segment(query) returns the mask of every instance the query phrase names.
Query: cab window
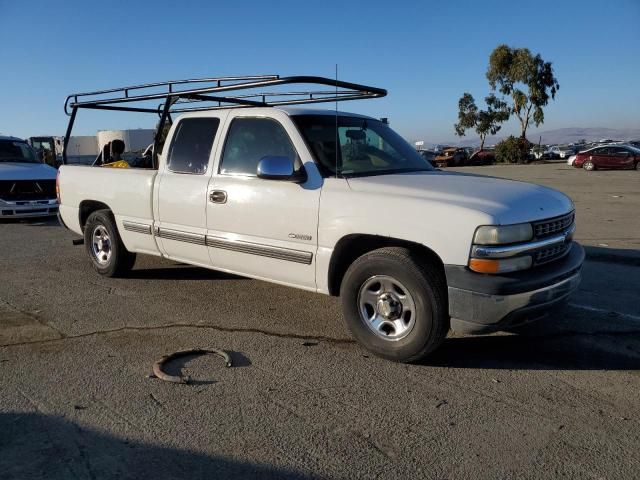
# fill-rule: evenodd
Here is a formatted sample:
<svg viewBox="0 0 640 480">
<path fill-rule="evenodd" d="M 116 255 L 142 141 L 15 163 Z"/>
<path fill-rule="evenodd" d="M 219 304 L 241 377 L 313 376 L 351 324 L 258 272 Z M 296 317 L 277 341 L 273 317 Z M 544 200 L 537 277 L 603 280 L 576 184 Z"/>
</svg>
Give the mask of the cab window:
<svg viewBox="0 0 640 480">
<path fill-rule="evenodd" d="M 263 118 L 235 118 L 229 128 L 219 171 L 222 174 L 256 176 L 259 161 L 266 156 L 285 156 L 291 159 L 298 169 L 301 163 L 287 133 L 281 124 L 273 119 Z"/>
</svg>

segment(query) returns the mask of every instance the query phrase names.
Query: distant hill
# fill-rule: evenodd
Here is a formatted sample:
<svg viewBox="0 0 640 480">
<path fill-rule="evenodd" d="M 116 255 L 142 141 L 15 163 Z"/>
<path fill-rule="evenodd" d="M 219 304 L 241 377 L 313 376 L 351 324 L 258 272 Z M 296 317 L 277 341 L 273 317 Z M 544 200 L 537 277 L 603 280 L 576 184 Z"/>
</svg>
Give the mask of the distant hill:
<svg viewBox="0 0 640 480">
<path fill-rule="evenodd" d="M 575 143 L 582 139 L 589 141 L 597 141 L 603 139 L 619 140 L 623 141 L 634 140 L 640 140 L 640 128 L 618 129 L 594 127 L 596 128 L 590 128 L 571 127 L 551 130 L 539 131 L 529 131 L 527 137 L 532 142 L 537 143 L 541 135 L 543 144 L 560 144 Z M 477 136 L 473 135 L 468 135 L 463 140 L 450 142 L 451 145 L 468 146 L 474 146 L 479 145 L 479 140 Z M 494 136 L 496 137 L 488 137 L 486 141 L 486 145 L 492 145 L 501 141 L 504 137 Z"/>
</svg>

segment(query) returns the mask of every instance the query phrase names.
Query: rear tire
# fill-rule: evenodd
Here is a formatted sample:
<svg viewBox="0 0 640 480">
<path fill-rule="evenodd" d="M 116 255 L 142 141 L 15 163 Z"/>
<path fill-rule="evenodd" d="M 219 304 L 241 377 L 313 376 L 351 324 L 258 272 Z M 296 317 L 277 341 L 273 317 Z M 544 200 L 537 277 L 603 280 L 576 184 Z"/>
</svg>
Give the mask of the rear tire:
<svg viewBox="0 0 640 480">
<path fill-rule="evenodd" d="M 635 166 L 635 170 L 638 171 L 640 171 L 640 161 L 638 162 L 636 162 Z"/>
<path fill-rule="evenodd" d="M 132 269 L 135 262 L 136 257 L 135 253 L 129 252 L 125 247 L 118 232 L 114 217 L 110 210 L 103 209 L 93 212 L 88 218 L 84 228 L 84 242 L 87 253 L 95 270 L 100 274 L 109 277 L 114 277 L 121 276 Z"/>
<path fill-rule="evenodd" d="M 596 170 L 595 164 L 590 160 L 588 160 L 583 163 L 583 169 L 587 171 L 592 171 Z"/>
<path fill-rule="evenodd" d="M 409 249 L 396 247 L 386 247 L 364 254 L 351 264 L 343 279 L 340 292 L 345 323 L 352 335 L 364 348 L 381 357 L 398 362 L 414 362 L 424 357 L 438 348 L 447 335 L 450 326 L 445 281 L 438 268 L 429 261 Z"/>
</svg>

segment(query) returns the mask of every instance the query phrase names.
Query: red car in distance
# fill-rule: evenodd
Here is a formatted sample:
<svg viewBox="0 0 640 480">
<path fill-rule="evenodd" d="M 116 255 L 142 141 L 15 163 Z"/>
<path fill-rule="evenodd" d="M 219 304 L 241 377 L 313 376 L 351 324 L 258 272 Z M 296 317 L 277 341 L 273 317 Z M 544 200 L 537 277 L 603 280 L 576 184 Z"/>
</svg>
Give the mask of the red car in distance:
<svg viewBox="0 0 640 480">
<path fill-rule="evenodd" d="M 475 151 L 469 158 L 467 164 L 470 165 L 490 165 L 496 162 L 495 151 L 492 149 L 486 149 Z"/>
<path fill-rule="evenodd" d="M 633 169 L 640 170 L 640 150 L 631 146 L 625 145 L 607 145 L 593 148 L 578 153 L 573 164 L 574 167 L 583 169 L 589 171 L 600 169 Z"/>
</svg>

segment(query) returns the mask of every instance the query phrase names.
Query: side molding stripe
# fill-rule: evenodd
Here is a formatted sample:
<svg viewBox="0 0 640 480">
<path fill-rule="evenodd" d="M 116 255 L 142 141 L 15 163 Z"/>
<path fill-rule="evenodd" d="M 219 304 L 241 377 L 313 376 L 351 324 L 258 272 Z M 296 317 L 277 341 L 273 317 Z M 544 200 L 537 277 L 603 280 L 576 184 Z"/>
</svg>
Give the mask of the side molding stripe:
<svg viewBox="0 0 640 480">
<path fill-rule="evenodd" d="M 156 235 L 159 237 L 177 241 L 185 242 L 200 245 L 205 245 L 205 235 L 188 232 L 179 231 L 160 227 L 161 228 L 156 228 Z"/>
<path fill-rule="evenodd" d="M 189 243 L 248 254 L 261 256 L 308 265 L 312 264 L 313 254 L 310 252 L 290 249 L 237 240 L 231 240 L 223 237 L 206 235 L 181 231 L 159 227 L 155 227 L 152 232 L 157 236 L 165 239 Z M 128 221 L 123 221 L 125 230 L 143 234 L 151 234 L 152 230 L 151 225 Z"/>
<path fill-rule="evenodd" d="M 142 223 L 124 220 L 123 225 L 125 230 L 130 231 L 137 233 L 151 235 L 151 225 L 146 224 Z"/>
<path fill-rule="evenodd" d="M 243 241 L 235 240 L 230 240 L 222 237 L 210 236 L 206 236 L 206 245 L 210 247 L 228 250 L 243 253 L 267 257 L 298 263 L 309 265 L 312 263 L 313 254 L 309 252 L 270 246 Z"/>
</svg>

